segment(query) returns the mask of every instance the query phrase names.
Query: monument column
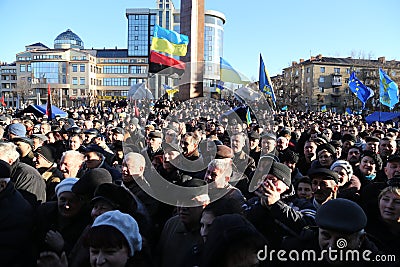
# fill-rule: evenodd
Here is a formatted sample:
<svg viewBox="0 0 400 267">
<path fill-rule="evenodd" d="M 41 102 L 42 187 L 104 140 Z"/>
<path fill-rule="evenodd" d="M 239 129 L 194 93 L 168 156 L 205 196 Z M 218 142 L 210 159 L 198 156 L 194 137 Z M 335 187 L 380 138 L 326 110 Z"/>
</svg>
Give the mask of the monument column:
<svg viewBox="0 0 400 267">
<path fill-rule="evenodd" d="M 185 73 L 182 77 L 181 86 L 179 87 L 180 91 L 179 95 L 182 100 L 186 100 L 191 98 L 202 97 L 203 95 L 203 83 L 204 61 L 204 0 L 181 0 L 180 17 L 180 33 L 189 36 L 189 42 L 187 55 L 181 58 L 182 61 L 186 63 Z"/>
</svg>

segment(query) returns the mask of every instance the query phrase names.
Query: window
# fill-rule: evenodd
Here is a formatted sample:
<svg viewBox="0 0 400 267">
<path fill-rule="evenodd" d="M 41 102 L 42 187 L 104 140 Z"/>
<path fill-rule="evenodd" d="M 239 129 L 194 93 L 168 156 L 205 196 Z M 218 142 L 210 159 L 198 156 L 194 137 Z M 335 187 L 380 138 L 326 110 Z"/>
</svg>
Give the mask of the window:
<svg viewBox="0 0 400 267">
<path fill-rule="evenodd" d="M 72 95 L 77 95 L 77 89 L 73 89 L 72 91 Z"/>
<path fill-rule="evenodd" d="M 325 77 L 321 76 L 320 75 L 319 81 L 320 83 L 324 83 L 325 81 Z"/>
<path fill-rule="evenodd" d="M 306 69 L 306 73 L 310 73 L 310 67 L 307 67 Z"/>
<path fill-rule="evenodd" d="M 321 73 L 325 73 L 325 67 L 320 67 L 320 71 Z"/>
<path fill-rule="evenodd" d="M 20 72 L 25 72 L 26 70 L 26 65 L 25 64 L 21 64 L 20 67 Z"/>
<path fill-rule="evenodd" d="M 306 83 L 310 83 L 310 79 L 311 81 L 310 77 L 307 77 L 306 81 L 308 82 Z"/>
<path fill-rule="evenodd" d="M 346 68 L 346 73 L 349 74 L 350 74 L 350 68 Z"/>
<path fill-rule="evenodd" d="M 31 65 L 29 63 L 27 66 L 27 71 L 30 72 L 31 72 Z"/>
<path fill-rule="evenodd" d="M 73 77 L 72 80 L 72 84 L 74 85 L 78 85 L 78 81 L 77 77 Z"/>
<path fill-rule="evenodd" d="M 319 87 L 319 90 L 322 94 L 324 92 L 324 88 L 323 87 Z"/>
<path fill-rule="evenodd" d="M 340 68 L 334 68 L 334 73 L 336 74 L 340 74 Z"/>
<path fill-rule="evenodd" d="M 77 72 L 77 64 L 73 64 L 72 67 L 72 72 Z"/>
<path fill-rule="evenodd" d="M 80 85 L 85 85 L 85 77 L 80 77 Z"/>
<path fill-rule="evenodd" d="M 85 66 L 86 65 L 82 64 L 80 66 L 80 72 L 85 72 Z"/>
<path fill-rule="evenodd" d="M 349 94 L 349 88 L 345 88 L 344 92 L 345 90 L 345 94 Z"/>
</svg>

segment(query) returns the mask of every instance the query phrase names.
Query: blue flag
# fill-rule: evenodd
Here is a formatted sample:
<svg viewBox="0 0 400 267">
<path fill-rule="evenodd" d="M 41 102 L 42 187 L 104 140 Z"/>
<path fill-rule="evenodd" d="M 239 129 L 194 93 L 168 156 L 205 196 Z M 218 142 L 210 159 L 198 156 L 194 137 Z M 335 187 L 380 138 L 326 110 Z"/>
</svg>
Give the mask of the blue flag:
<svg viewBox="0 0 400 267">
<path fill-rule="evenodd" d="M 321 112 L 327 112 L 327 108 L 326 105 L 322 105 L 324 106 L 321 106 Z"/>
<path fill-rule="evenodd" d="M 365 108 L 365 104 L 369 98 L 371 98 L 374 94 L 373 90 L 363 84 L 356 76 L 354 71 L 353 71 L 350 76 L 348 84 L 351 90 L 358 98 L 362 103 L 362 107 L 363 109 Z"/>
<path fill-rule="evenodd" d="M 399 101 L 399 98 L 398 85 L 380 68 L 379 67 L 380 83 L 380 102 L 384 105 L 388 106 L 391 110 Z"/>
<path fill-rule="evenodd" d="M 284 111 L 288 110 L 288 106 L 286 105 L 280 109 L 283 111 Z"/>
<path fill-rule="evenodd" d="M 261 53 L 260 55 L 260 59 L 259 78 L 259 87 L 260 91 L 269 95 L 270 95 L 274 104 L 276 101 L 276 100 L 272 85 L 269 75 L 262 58 Z"/>
<path fill-rule="evenodd" d="M 346 115 L 350 115 L 353 114 L 351 108 L 349 107 L 347 107 L 345 113 Z"/>
</svg>

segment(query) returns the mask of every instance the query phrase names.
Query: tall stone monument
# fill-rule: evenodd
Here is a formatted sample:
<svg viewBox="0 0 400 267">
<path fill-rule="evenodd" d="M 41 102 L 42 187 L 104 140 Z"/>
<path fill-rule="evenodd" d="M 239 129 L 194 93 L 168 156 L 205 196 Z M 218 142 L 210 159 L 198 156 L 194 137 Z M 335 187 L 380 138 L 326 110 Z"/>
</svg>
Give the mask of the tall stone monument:
<svg viewBox="0 0 400 267">
<path fill-rule="evenodd" d="M 181 100 L 186 100 L 191 98 L 202 97 L 203 95 L 203 83 L 204 61 L 204 20 L 205 16 L 204 11 L 204 0 L 181 0 L 180 17 L 180 33 L 189 36 L 189 42 L 187 55 L 181 58 L 182 61 L 186 62 L 186 66 L 185 73 L 182 77 L 181 85 L 179 88 L 180 92 L 179 94 Z"/>
</svg>

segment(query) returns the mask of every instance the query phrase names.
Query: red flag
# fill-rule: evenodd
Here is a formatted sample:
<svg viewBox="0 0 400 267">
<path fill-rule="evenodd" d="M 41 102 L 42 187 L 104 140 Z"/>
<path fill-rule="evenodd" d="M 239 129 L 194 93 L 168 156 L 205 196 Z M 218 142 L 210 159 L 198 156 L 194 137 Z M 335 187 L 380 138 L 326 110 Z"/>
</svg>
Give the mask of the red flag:
<svg viewBox="0 0 400 267">
<path fill-rule="evenodd" d="M 47 103 L 46 114 L 48 117 L 48 121 L 51 121 L 52 120 L 52 116 L 51 99 L 51 93 L 50 84 L 48 84 L 48 96 Z"/>
<path fill-rule="evenodd" d="M 157 73 L 166 69 L 168 69 L 165 71 L 160 73 L 165 74 L 172 74 L 176 73 L 180 76 L 184 74 L 186 64 L 183 62 L 167 56 L 161 54 L 153 51 L 152 50 L 150 55 L 149 72 L 152 73 Z"/>
<path fill-rule="evenodd" d="M 136 100 L 137 101 L 135 98 L 134 103 L 134 107 L 135 111 L 134 109 L 135 115 L 135 117 L 139 118 L 140 114 L 139 110 L 136 104 Z"/>
<path fill-rule="evenodd" d="M 0 100 L 0 104 L 1 103 L 3 107 L 7 107 L 6 106 L 5 100 L 3 95 Z"/>
</svg>

